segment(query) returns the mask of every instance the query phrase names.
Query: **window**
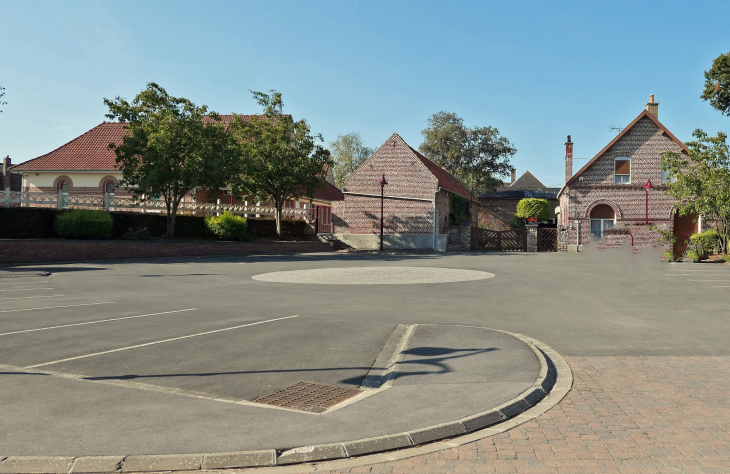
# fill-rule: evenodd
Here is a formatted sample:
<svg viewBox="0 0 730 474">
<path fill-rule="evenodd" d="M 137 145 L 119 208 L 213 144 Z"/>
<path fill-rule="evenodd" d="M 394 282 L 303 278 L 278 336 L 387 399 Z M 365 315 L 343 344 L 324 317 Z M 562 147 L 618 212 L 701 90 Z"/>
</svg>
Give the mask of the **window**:
<svg viewBox="0 0 730 474">
<path fill-rule="evenodd" d="M 590 215 L 590 235 L 593 237 L 603 238 L 604 234 L 606 230 L 614 227 L 615 221 L 615 213 L 612 207 L 605 204 L 601 204 L 592 209 Z"/>
<path fill-rule="evenodd" d="M 105 193 L 108 194 L 114 194 L 115 190 L 114 182 L 110 181 L 106 183 L 105 188 Z"/>
<path fill-rule="evenodd" d="M 69 190 L 69 181 L 65 181 L 60 184 L 58 188 L 59 192 L 59 198 L 58 205 L 59 209 L 67 209 L 69 202 L 68 196 Z"/>
<path fill-rule="evenodd" d="M 616 157 L 615 160 L 615 184 L 626 184 L 630 183 L 630 158 L 626 157 Z"/>
</svg>

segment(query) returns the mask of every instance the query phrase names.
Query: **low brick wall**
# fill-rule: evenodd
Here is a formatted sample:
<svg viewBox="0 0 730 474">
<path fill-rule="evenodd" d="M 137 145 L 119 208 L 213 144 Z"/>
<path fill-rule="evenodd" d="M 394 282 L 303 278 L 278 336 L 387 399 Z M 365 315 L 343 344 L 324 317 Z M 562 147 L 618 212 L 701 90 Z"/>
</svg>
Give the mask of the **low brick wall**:
<svg viewBox="0 0 730 474">
<path fill-rule="evenodd" d="M 189 241 L 146 241 L 94 240 L 53 240 L 0 240 L 0 263 L 42 263 L 68 261 L 169 257 L 263 253 L 332 251 L 332 243 L 316 242 L 227 242 L 215 241 L 211 242 Z"/>
</svg>

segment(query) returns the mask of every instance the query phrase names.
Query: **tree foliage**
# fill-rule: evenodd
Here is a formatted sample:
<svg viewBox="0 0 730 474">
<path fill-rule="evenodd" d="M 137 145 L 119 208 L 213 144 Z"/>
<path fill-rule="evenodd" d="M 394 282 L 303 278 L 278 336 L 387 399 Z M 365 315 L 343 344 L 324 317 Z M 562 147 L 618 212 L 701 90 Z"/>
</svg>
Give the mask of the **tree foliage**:
<svg viewBox="0 0 730 474">
<path fill-rule="evenodd" d="M 710 105 L 725 115 L 730 116 L 730 51 L 726 54 L 722 54 L 714 59 L 712 66 L 709 71 L 704 71 L 705 83 L 705 88 L 701 98 L 710 102 Z"/>
<path fill-rule="evenodd" d="M 5 95 L 5 88 L 1 86 L 0 87 L 0 107 L 7 104 L 8 103 L 2 100 L 2 99 Z M 0 113 L 2 113 L 2 111 L 0 108 Z"/>
<path fill-rule="evenodd" d="M 167 211 L 167 239 L 174 236 L 175 218 L 180 202 L 186 194 L 198 187 L 216 189 L 226 185 L 229 177 L 236 172 L 235 142 L 220 123 L 220 115 L 208 110 L 207 106 L 197 106 L 187 99 L 170 96 L 159 84 L 150 83 L 130 102 L 118 96 L 113 100 L 103 99 L 109 109 L 108 118 L 124 123 L 127 132 L 121 144 L 110 144 L 116 155 L 116 162 L 123 174 L 121 184 L 138 196 L 143 194 L 164 199 Z"/>
<path fill-rule="evenodd" d="M 359 133 L 352 132 L 345 135 L 339 135 L 337 139 L 329 145 L 329 150 L 334 162 L 334 168 L 333 170 L 335 185 L 341 188 L 348 177 L 354 173 L 370 155 L 374 154 L 374 150 L 364 145 Z"/>
<path fill-rule="evenodd" d="M 726 140 L 727 135 L 721 132 L 715 137 L 709 137 L 704 131 L 697 129 L 693 134 L 696 140 L 685 143 L 689 150 L 688 156 L 669 151 L 663 155 L 663 169 L 668 172 L 666 193 L 675 199 L 674 209 L 681 215 L 694 214 L 701 215 L 706 222 L 714 222 L 720 237 L 721 251 L 726 254 L 730 219 L 730 156 Z"/>
<path fill-rule="evenodd" d="M 550 219 L 549 205 L 546 199 L 532 198 L 524 198 L 518 202 L 515 216 L 522 219 L 539 220 L 545 220 Z"/>
<path fill-rule="evenodd" d="M 509 162 L 517 150 L 508 139 L 500 135 L 498 129 L 490 126 L 469 128 L 464 125 L 463 120 L 454 113 L 442 111 L 428 117 L 426 128 L 421 132 L 425 140 L 419 147 L 420 152 L 450 173 L 475 193 L 479 190 L 489 190 L 501 184 L 500 178 L 508 176 L 513 168 Z"/>
<path fill-rule="evenodd" d="M 321 135 L 313 135 L 305 120 L 294 121 L 291 116 L 283 114 L 283 103 L 281 93 L 273 90 L 269 94 L 252 91 L 254 98 L 263 108 L 264 116 L 245 119 L 241 116 L 235 116 L 231 129 L 238 143 L 239 169 L 244 170 L 232 178 L 231 185 L 236 194 L 254 195 L 261 201 L 273 201 L 276 211 L 276 225 L 277 235 L 281 238 L 281 214 L 285 201 L 306 196 L 311 198 L 316 190 L 326 187 L 325 165 L 333 166 L 330 152 L 317 143 L 323 141 Z"/>
</svg>

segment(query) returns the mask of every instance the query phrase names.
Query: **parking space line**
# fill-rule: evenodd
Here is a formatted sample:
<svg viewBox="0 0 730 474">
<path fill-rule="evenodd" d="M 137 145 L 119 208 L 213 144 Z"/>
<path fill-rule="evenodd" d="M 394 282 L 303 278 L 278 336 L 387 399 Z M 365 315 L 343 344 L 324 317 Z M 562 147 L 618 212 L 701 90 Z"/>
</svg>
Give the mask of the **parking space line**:
<svg viewBox="0 0 730 474">
<path fill-rule="evenodd" d="M 56 364 L 69 361 L 101 355 L 123 351 L 138 348 L 159 344 L 181 340 L 194 337 L 212 334 L 247 327 L 283 320 L 300 317 L 298 315 L 294 315 L 292 316 L 278 318 L 226 328 L 189 335 L 152 342 L 131 346 L 105 351 L 68 358 L 39 364 L 28 366 L 24 368 L 33 368 Z"/>
<path fill-rule="evenodd" d="M 59 297 L 63 297 L 66 295 L 38 295 L 40 296 L 19 297 L 12 297 L 0 298 L 0 300 L 9 300 L 28 299 L 46 298 Z"/>
<path fill-rule="evenodd" d="M 73 307 L 85 306 L 94 305 L 113 304 L 116 302 L 99 302 L 95 303 L 77 304 L 69 305 L 65 305 L 45 307 L 8 310 L 4 310 L 0 311 L 0 313 L 20 312 L 25 311 L 39 310 L 60 308 Z"/>
<path fill-rule="evenodd" d="M 9 335 L 47 330 L 51 329 L 64 328 L 78 326 L 108 322 L 116 321 L 160 315 L 177 313 L 197 310 L 197 308 L 190 308 L 192 309 L 187 309 L 140 315 L 108 319 L 86 322 L 69 324 L 49 327 L 15 331 L 14 332 L 0 333 L 0 336 L 4 336 Z"/>
<path fill-rule="evenodd" d="M 46 290 L 52 290 L 56 288 L 17 288 L 15 289 L 6 289 L 0 290 L 0 291 L 4 292 L 9 291 L 27 291 Z"/>
</svg>

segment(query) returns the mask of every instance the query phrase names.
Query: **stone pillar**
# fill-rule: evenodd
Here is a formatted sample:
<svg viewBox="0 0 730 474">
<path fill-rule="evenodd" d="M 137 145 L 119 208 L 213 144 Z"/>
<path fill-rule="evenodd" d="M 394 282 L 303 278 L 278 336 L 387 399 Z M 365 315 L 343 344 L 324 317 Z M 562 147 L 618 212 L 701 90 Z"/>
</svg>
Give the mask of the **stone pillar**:
<svg viewBox="0 0 730 474">
<path fill-rule="evenodd" d="M 527 230 L 527 252 L 537 252 L 537 236 L 538 228 L 537 224 L 528 222 L 526 226 Z"/>
</svg>

